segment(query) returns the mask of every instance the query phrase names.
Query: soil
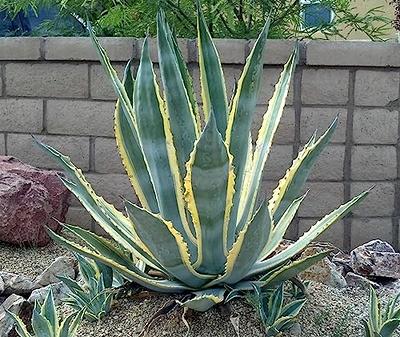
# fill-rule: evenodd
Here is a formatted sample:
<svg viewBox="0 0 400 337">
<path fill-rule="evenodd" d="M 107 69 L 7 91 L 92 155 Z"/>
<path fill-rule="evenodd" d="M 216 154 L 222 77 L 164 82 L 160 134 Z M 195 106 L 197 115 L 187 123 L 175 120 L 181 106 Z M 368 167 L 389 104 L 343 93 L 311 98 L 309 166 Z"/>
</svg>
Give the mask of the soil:
<svg viewBox="0 0 400 337">
<path fill-rule="evenodd" d="M 0 271 L 2 271 L 19 274 L 26 276 L 33 279 L 37 276 L 54 261 L 57 257 L 70 254 L 67 250 L 53 243 L 50 244 L 44 247 L 37 248 L 33 247 L 18 247 L 0 242 Z"/>
<path fill-rule="evenodd" d="M 307 337 L 364 337 L 361 319 L 368 317 L 368 289 L 358 288 L 337 289 L 318 283 L 310 283 L 308 290 L 308 302 L 300 314 L 298 321 L 301 327 L 301 334 L 288 334 L 284 337 L 302 336 Z M 144 336 L 152 337 L 165 336 L 212 337 L 253 337 L 264 336 L 263 328 L 253 308 L 243 300 L 233 302 L 229 305 L 218 306 L 205 313 L 187 313 L 185 317 L 190 329 L 189 331 L 182 318 L 183 312 L 182 308 L 178 308 L 165 316 L 161 316 L 153 322 Z M 85 321 L 80 326 L 77 337 L 138 337 L 144 326 L 159 309 L 172 300 L 180 298 L 176 297 L 143 292 L 116 301 L 110 314 L 100 322 L 92 323 Z M 60 247 L 53 245 L 42 248 L 18 248 L 0 244 L 0 270 L 23 274 L 27 276 L 34 277 L 42 271 L 57 257 L 68 253 Z M 378 294 L 384 303 L 400 290 L 400 280 L 379 289 Z M 64 313 L 68 310 L 61 305 L 60 311 Z M 392 337 L 400 337 L 399 331 Z"/>
</svg>

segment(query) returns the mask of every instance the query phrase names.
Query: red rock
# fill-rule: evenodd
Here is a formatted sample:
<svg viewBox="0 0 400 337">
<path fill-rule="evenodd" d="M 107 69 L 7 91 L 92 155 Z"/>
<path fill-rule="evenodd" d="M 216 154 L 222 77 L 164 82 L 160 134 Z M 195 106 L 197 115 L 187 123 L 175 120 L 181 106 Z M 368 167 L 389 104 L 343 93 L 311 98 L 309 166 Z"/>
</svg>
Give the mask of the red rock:
<svg viewBox="0 0 400 337">
<path fill-rule="evenodd" d="M 65 187 L 57 176 L 57 172 L 53 171 L 40 170 L 24 163 L 13 157 L 7 156 L 0 156 L 0 241 L 20 245 L 26 245 L 43 246 L 49 243 L 50 239 L 46 233 L 45 226 L 59 232 L 60 226 L 53 218 L 57 219 L 63 223 L 69 206 L 70 193 Z"/>
</svg>

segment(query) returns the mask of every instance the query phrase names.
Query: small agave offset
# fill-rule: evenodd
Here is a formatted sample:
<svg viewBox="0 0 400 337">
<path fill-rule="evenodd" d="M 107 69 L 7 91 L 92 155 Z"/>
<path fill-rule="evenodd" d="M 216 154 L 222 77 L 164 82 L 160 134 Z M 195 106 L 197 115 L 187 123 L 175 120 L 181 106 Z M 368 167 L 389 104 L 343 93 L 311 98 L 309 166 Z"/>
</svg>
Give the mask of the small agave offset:
<svg viewBox="0 0 400 337">
<path fill-rule="evenodd" d="M 111 309 L 112 303 L 114 299 L 114 295 L 113 288 L 121 287 L 124 282 L 123 278 L 115 271 L 111 268 L 101 263 L 87 259 L 77 254 L 75 256 L 78 261 L 79 270 L 82 277 L 82 281 L 77 281 L 68 277 L 58 277 L 66 286 L 69 290 L 69 297 L 63 301 L 78 312 L 84 310 L 84 317 L 90 321 L 98 321 L 108 314 Z"/>
<path fill-rule="evenodd" d="M 125 201 L 126 216 L 96 194 L 79 169 L 68 158 L 49 146 L 40 144 L 66 171 L 68 178 L 61 178 L 64 184 L 75 194 L 91 215 L 110 236 L 114 243 L 76 226 L 64 224 L 64 228 L 86 243 L 86 247 L 50 231 L 55 240 L 73 251 L 112 267 L 126 278 L 154 291 L 170 293 L 192 292 L 194 296 L 183 303 L 186 307 L 203 311 L 224 300 L 228 291 L 252 289 L 252 282 L 268 286 L 280 285 L 328 254 L 324 252 L 293 263 L 292 258 L 366 196 L 366 191 L 338 208 L 318 222 L 297 241 L 281 252 L 274 254 L 305 196 L 301 194 L 312 165 L 333 134 L 337 121 L 317 140 L 315 133 L 280 181 L 270 201 L 265 201 L 260 189 L 263 171 L 282 113 L 297 60 L 297 48 L 291 55 L 280 77 L 258 133 L 255 147 L 251 135 L 251 129 L 263 68 L 263 58 L 269 25 L 268 21 L 253 47 L 229 105 L 221 63 L 201 11 L 198 9 L 198 46 L 203 116 L 200 112 L 189 72 L 173 35 L 162 12 L 157 17 L 159 62 L 163 91 L 159 87 L 150 57 L 149 40 L 145 39 L 136 78 L 132 76 L 130 62 L 126 67 L 123 81 L 120 81 L 107 56 L 91 29 L 89 29 L 103 65 L 112 83 L 118 98 L 115 114 L 115 135 L 122 160 L 141 205 Z M 144 271 L 136 267 L 137 259 L 147 264 Z"/>
</svg>

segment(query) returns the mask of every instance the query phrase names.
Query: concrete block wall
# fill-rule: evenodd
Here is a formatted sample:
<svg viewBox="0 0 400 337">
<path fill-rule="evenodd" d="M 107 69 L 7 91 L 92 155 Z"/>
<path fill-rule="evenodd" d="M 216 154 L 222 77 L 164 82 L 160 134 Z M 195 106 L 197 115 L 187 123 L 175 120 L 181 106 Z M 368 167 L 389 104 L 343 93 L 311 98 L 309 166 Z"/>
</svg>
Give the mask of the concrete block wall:
<svg viewBox="0 0 400 337">
<path fill-rule="evenodd" d="M 268 196 L 297 153 L 316 129 L 320 135 L 328 126 L 335 116 L 339 114 L 339 125 L 332 142 L 320 157 L 306 187 L 310 192 L 288 233 L 289 239 L 299 236 L 321 217 L 362 190 L 376 186 L 365 202 L 348 217 L 336 225 L 321 237 L 347 250 L 370 239 L 383 238 L 399 248 L 400 190 L 399 98 L 400 84 L 400 44 L 361 42 L 333 42 L 313 41 L 300 44 L 301 55 L 284 113 L 264 175 L 263 189 Z M 96 191 L 121 208 L 121 195 L 134 201 L 135 197 L 119 159 L 113 135 L 114 94 L 88 38 L 0 38 L 0 154 L 13 155 L 30 164 L 44 168 L 55 169 L 56 165 L 32 143 L 31 133 L 69 155 L 77 165 L 83 169 Z M 255 117 L 253 135 L 257 135 L 257 130 L 280 72 L 294 45 L 292 41 L 268 41 L 264 64 L 263 83 Z M 232 92 L 253 42 L 242 40 L 216 40 L 225 72 L 228 93 Z M 101 38 L 117 71 L 121 74 L 125 61 L 134 56 L 136 67 L 141 48 L 141 40 L 128 38 Z M 193 40 L 180 40 L 179 43 L 194 79 L 195 87 L 199 91 L 199 77 L 196 44 Z M 100 231 L 77 201 L 73 199 L 67 221 Z M 158 59 L 154 41 L 151 41 L 153 62 Z"/>
</svg>

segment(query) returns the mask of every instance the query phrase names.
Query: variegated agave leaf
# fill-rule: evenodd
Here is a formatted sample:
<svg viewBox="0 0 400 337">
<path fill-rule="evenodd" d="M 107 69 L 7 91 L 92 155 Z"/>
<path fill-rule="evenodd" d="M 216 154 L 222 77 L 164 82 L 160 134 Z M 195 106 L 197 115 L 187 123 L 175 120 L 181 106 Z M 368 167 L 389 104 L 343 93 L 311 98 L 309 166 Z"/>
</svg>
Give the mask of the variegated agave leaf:
<svg viewBox="0 0 400 337">
<path fill-rule="evenodd" d="M 369 315 L 368 320 L 361 320 L 364 326 L 365 332 L 365 337 L 390 337 L 395 336 L 396 331 L 400 325 L 400 306 L 398 303 L 400 298 L 400 294 L 389 300 L 385 307 L 382 306 L 378 297 L 373 287 L 370 285 L 369 308 Z"/>
<path fill-rule="evenodd" d="M 112 288 L 115 286 L 122 286 L 121 279 L 118 273 L 108 266 L 101 263 L 90 260 L 83 257 L 76 253 L 75 255 L 78 261 L 79 269 L 82 279 L 80 282 L 68 277 L 58 277 L 66 286 L 69 290 L 69 297 L 63 301 L 77 311 L 85 311 L 84 317 L 90 321 L 98 321 L 108 314 L 111 308 L 115 293 Z"/>
<path fill-rule="evenodd" d="M 253 290 L 254 294 L 251 298 L 250 303 L 255 307 L 264 326 L 268 337 L 281 336 L 283 332 L 289 330 L 295 322 L 296 318 L 307 301 L 306 299 L 295 299 L 286 304 L 284 304 L 284 292 L 283 282 L 277 289 L 273 290 L 263 291 L 258 285 L 253 285 Z"/>
<path fill-rule="evenodd" d="M 163 91 L 159 86 L 150 56 L 148 39 L 144 41 L 140 63 L 136 77 L 132 75 L 130 61 L 125 70 L 124 77 L 121 82 L 90 27 L 89 31 L 102 63 L 112 83 L 118 99 L 115 111 L 115 135 L 121 158 L 140 203 L 136 205 L 126 200 L 126 214 L 119 211 L 95 193 L 81 171 L 68 158 L 49 146 L 39 143 L 61 166 L 69 177 L 61 179 L 117 245 L 88 231 L 72 225 L 64 225 L 67 230 L 86 244 L 82 245 L 50 231 L 50 235 L 58 242 L 75 252 L 112 268 L 128 279 L 155 291 L 172 293 L 193 292 L 193 297 L 183 305 L 199 310 L 205 310 L 224 299 L 226 286 L 231 289 L 239 288 L 263 277 L 260 282 L 276 284 L 297 274 L 327 254 L 323 253 L 294 263 L 291 259 L 334 223 L 343 217 L 366 196 L 367 192 L 360 194 L 319 221 L 297 241 L 279 254 L 273 255 L 306 195 L 301 195 L 305 182 L 316 159 L 329 141 L 336 127 L 336 120 L 318 140 L 315 134 L 300 153 L 279 183 L 270 201 L 258 203 L 263 170 L 281 117 L 297 61 L 298 49 L 294 50 L 283 70 L 259 130 L 254 149 L 252 145 L 251 128 L 262 76 L 264 55 L 269 25 L 267 21 L 248 58 L 230 104 L 227 99 L 223 71 L 219 57 L 200 9 L 198 13 L 198 44 L 202 106 L 203 116 L 198 108 L 190 75 L 175 38 L 162 13 L 157 16 L 159 64 Z M 146 268 L 137 268 L 137 260 L 144 261 Z M 159 277 L 147 272 L 151 269 L 156 270 Z"/>
<path fill-rule="evenodd" d="M 27 328 L 23 321 L 15 314 L 8 312 L 15 322 L 15 327 L 17 334 L 21 337 L 75 337 L 79 324 L 84 316 L 84 310 L 78 311 L 66 317 L 64 320 L 60 321 L 57 313 L 52 290 L 50 290 L 43 303 L 36 302 L 33 311 L 31 323 L 33 334 L 29 333 Z"/>
</svg>

